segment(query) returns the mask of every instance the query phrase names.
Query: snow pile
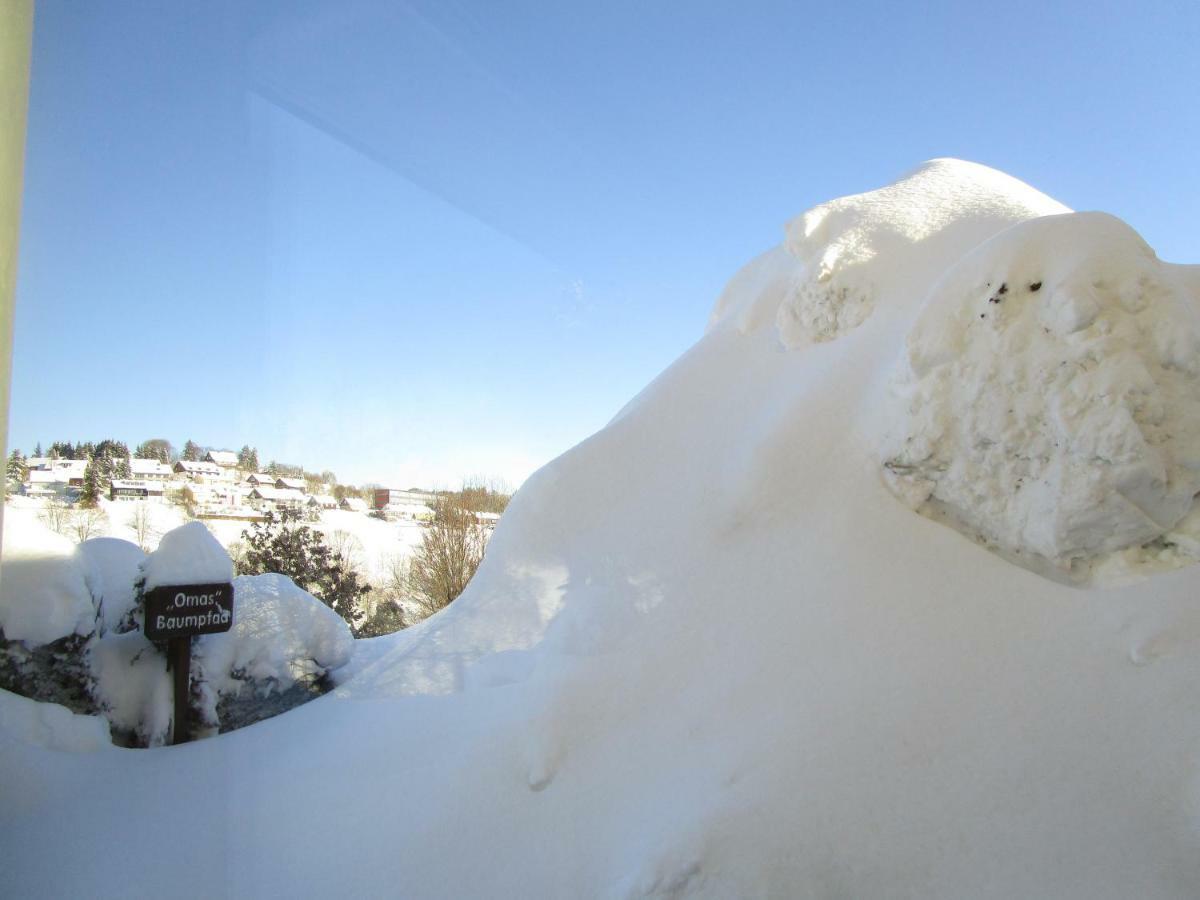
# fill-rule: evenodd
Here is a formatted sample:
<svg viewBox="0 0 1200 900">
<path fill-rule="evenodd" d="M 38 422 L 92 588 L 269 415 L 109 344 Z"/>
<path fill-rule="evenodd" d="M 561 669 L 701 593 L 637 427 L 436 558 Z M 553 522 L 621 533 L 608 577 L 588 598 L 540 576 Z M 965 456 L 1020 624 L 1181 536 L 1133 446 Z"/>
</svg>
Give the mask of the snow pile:
<svg viewBox="0 0 1200 900">
<path fill-rule="evenodd" d="M 75 558 L 83 572 L 86 585 L 91 595 L 96 611 L 97 633 L 103 635 L 115 631 L 132 611 L 136 602 L 135 583 L 138 579 L 140 567 L 146 559 L 146 554 L 133 543 L 115 538 L 103 537 L 83 541 L 75 549 Z"/>
<path fill-rule="evenodd" d="M 116 730 L 135 737 L 138 745 L 151 747 L 162 746 L 169 738 L 173 709 L 172 679 L 164 656 L 139 630 L 126 633 L 110 635 L 96 642 L 90 651 L 91 668 L 94 681 L 93 693 L 104 715 Z"/>
<path fill-rule="evenodd" d="M 317 678 L 350 662 L 354 642 L 347 623 L 334 611 L 283 575 L 265 574 L 256 576 L 240 576 L 234 580 L 235 602 L 235 624 L 229 632 L 203 636 L 198 642 L 196 654 L 210 684 L 220 693 L 236 693 L 249 681 L 262 693 L 286 689 L 299 680 Z"/>
<path fill-rule="evenodd" d="M 1016 221 L 1069 211 L 1065 206 L 1009 176 L 986 167 L 956 160 L 941 159 L 927 162 L 894 184 L 868 193 L 849 196 L 818 205 L 789 223 L 784 247 L 759 258 L 746 273 L 735 278 L 714 309 L 710 324 L 724 318 L 737 299 L 750 300 L 766 295 L 766 310 L 742 311 L 741 328 L 751 327 L 754 316 L 773 315 L 781 342 L 790 349 L 831 340 L 859 326 L 872 313 L 881 287 L 892 287 L 896 280 L 939 264 L 949 255 L 957 255 Z"/>
<path fill-rule="evenodd" d="M 103 717 L 76 714 L 61 705 L 34 701 L 5 690 L 0 690 L 0 731 L 20 741 L 49 750 L 83 753 L 94 752 L 111 747 L 108 724 Z"/>
<path fill-rule="evenodd" d="M 1193 561 L 1200 556 L 1200 519 L 1189 515 L 1200 487 L 1200 318 L 1197 299 L 1177 277 L 1177 267 L 1164 264 L 1130 227 L 1107 214 L 1087 213 L 1047 217 L 1017 225 L 979 246 L 950 269 L 932 291 L 908 340 L 906 364 L 898 384 L 904 408 L 898 448 L 885 463 L 901 495 L 1032 565 L 1044 561 L 1065 574 L 1084 578 L 1097 558 L 1114 551 L 1155 543 L 1155 561 Z"/>
<path fill-rule="evenodd" d="M 20 641 L 31 648 L 72 635 L 88 636 L 95 629 L 95 609 L 85 581 L 84 573 L 74 555 L 74 544 L 37 522 L 29 522 L 24 528 L 4 528 L 2 560 L 0 564 L 0 630 L 9 641 Z"/>
<path fill-rule="evenodd" d="M 233 566 L 229 555 L 203 523 L 194 520 L 174 529 L 163 536 L 157 548 L 147 559 L 143 567 L 146 591 L 165 585 L 225 583 L 233 579 Z"/>
<path fill-rule="evenodd" d="M 199 857 L 221 865 L 189 868 L 189 895 L 398 895 L 420 897 L 971 897 L 1168 898 L 1200 895 L 1200 610 L 1195 566 L 1110 588 L 1043 578 L 898 503 L 887 482 L 908 479 L 913 502 L 958 508 L 982 527 L 1072 560 L 1107 543 L 1085 509 L 1090 491 L 1104 522 L 1135 542 L 1144 536 L 1117 493 L 1165 530 L 1152 544 L 1183 546 L 1191 447 L 1190 300 L 1200 275 L 1157 266 L 1125 228 L 1096 216 L 1074 216 L 1027 186 L 975 165 L 938 161 L 891 188 L 824 205 L 794 225 L 789 241 L 739 272 L 719 302 L 707 334 L 599 432 L 541 470 L 514 497 L 469 588 L 446 611 L 369 649 L 376 658 L 322 699 L 249 729 L 157 753 L 53 754 L 13 739 L 0 764 L 0 833 L 10 894 L 179 894 L 178 873 Z M 989 505 L 990 478 L 1009 478 L 1008 461 L 987 471 L 985 439 L 1010 445 L 1061 492 Z M 168 832 L 187 808 L 190 836 L 129 863 L 128 822 L 151 834 Z M 323 836 L 296 855 L 296 823 L 309 823 L 319 809 Z M 1066 456 L 1040 458 L 1039 436 L 1068 436 Z M 1070 379 L 1041 368 L 1057 354 L 1079 372 Z M 63 868 L 59 846 L 87 848 Z M 976 498 L 959 468 L 980 472 Z"/>
</svg>

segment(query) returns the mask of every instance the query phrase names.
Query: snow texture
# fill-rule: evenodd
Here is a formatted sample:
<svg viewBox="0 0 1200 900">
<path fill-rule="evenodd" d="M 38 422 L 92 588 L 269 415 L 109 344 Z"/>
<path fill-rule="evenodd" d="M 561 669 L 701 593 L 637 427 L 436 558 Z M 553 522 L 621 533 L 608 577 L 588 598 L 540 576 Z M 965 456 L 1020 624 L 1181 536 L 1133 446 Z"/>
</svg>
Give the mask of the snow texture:
<svg viewBox="0 0 1200 900">
<path fill-rule="evenodd" d="M 1149 559 L 1188 526 L 1184 497 L 1190 475 L 1191 313 L 1200 279 L 1195 268 L 1160 268 L 1122 224 L 1070 211 L 1012 178 L 973 164 L 940 160 L 887 189 L 826 204 L 794 223 L 786 241 L 739 271 L 714 309 L 707 334 L 598 432 L 530 477 L 509 505 L 475 579 L 449 608 L 415 627 L 364 647 L 370 656 L 335 691 L 284 715 L 208 741 L 143 753 L 52 754 L 10 735 L 0 759 L 0 860 L 11 895 L 124 896 L 688 897 L 1171 898 L 1200 896 L 1200 610 L 1196 566 L 1155 569 Z M 938 502 L 987 530 L 983 543 L 1034 541 L 1042 554 L 1130 554 L 1148 577 L 1110 587 L 1045 578 L 912 511 Z M 1066 456 L 1029 454 L 1028 467 L 1061 467 L 1059 489 L 1041 495 L 1052 514 L 1036 528 L 1015 497 L 991 505 L 989 480 L 1021 476 L 1007 461 L 986 473 L 978 435 L 1020 448 L 1040 435 L 1069 435 Z M 1149 544 L 1113 551 L 1083 507 L 1092 488 L 1098 514 L 1135 542 L 1152 533 L 1106 492 L 1121 492 L 1167 532 Z M 129 822 L 148 835 L 174 829 L 187 809 L 188 841 L 163 842 L 130 864 Z M 1054 353 L 1066 352 L 1078 375 L 1037 374 Z M 298 829 L 317 821 L 322 835 L 296 853 Z M 982 471 L 979 495 L 971 498 L 958 466 Z M 906 507 L 888 487 L 907 478 Z"/>
<path fill-rule="evenodd" d="M 221 694 L 238 692 L 248 680 L 260 691 L 285 690 L 298 680 L 317 678 L 350 662 L 354 642 L 347 624 L 337 613 L 281 574 L 265 574 L 256 576 L 240 576 L 234 580 L 236 614 L 234 625 L 229 632 L 202 636 L 197 642 L 196 657 L 210 686 Z"/>
<path fill-rule="evenodd" d="M 91 595 L 96 610 L 97 634 L 102 636 L 118 628 L 134 608 L 136 601 L 135 583 L 138 579 L 140 567 L 147 556 L 135 543 L 115 538 L 102 537 L 83 541 L 75 549 L 75 558 L 84 574 L 85 583 Z"/>
<path fill-rule="evenodd" d="M 48 750 L 81 753 L 89 753 L 111 748 L 108 723 L 102 717 L 75 714 L 61 705 L 35 701 L 4 690 L 0 690 L 0 732 L 24 743 Z"/>
<path fill-rule="evenodd" d="M 233 564 L 228 554 L 211 532 L 201 522 L 193 521 L 180 526 L 164 535 L 155 551 L 148 556 L 143 567 L 146 591 L 166 585 L 222 583 L 230 582 L 233 577 Z"/>
<path fill-rule="evenodd" d="M 95 679 L 94 696 L 113 728 L 135 735 L 143 746 L 161 746 L 168 741 L 173 711 L 172 678 L 167 668 L 166 659 L 140 631 L 111 635 L 97 641 L 91 651 L 92 674 Z"/>
<path fill-rule="evenodd" d="M 4 528 L 2 562 L 0 567 L 0 629 L 8 640 L 23 642 L 26 646 L 35 647 L 75 634 L 85 636 L 95 630 L 95 609 L 72 543 L 37 522 L 29 522 L 25 528 Z"/>
<path fill-rule="evenodd" d="M 897 386 L 904 406 L 901 446 L 886 462 L 900 493 L 1025 561 L 1044 560 L 1060 571 L 1082 577 L 1102 554 L 1158 542 L 1179 561 L 1195 561 L 1200 550 L 1200 522 L 1190 519 L 1175 536 L 1200 490 L 1200 320 L 1197 298 L 1131 229 L 1116 218 L 1097 212 L 1045 217 L 1017 225 L 979 246 L 951 268 L 933 289 L 908 339 L 905 368 Z"/>
</svg>

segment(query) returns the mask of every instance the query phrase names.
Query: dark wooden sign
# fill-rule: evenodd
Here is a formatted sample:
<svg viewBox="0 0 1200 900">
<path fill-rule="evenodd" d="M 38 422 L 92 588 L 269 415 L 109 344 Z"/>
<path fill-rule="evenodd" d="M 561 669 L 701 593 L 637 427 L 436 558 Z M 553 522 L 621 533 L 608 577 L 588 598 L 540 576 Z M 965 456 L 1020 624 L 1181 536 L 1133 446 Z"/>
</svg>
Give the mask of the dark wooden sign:
<svg viewBox="0 0 1200 900">
<path fill-rule="evenodd" d="M 145 593 L 145 609 L 144 632 L 149 640 L 165 640 L 227 631 L 232 627 L 234 587 L 228 583 L 211 584 L 161 586 Z"/>
</svg>

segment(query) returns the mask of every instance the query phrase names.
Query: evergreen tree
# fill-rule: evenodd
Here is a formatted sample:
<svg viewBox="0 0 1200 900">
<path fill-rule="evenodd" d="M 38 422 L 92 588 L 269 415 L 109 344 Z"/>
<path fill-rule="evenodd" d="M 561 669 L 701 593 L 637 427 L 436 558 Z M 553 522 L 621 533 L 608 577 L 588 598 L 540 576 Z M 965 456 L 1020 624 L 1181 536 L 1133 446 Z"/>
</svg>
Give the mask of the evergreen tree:
<svg viewBox="0 0 1200 900">
<path fill-rule="evenodd" d="M 241 470 L 248 472 L 254 472 L 258 471 L 259 462 L 256 448 L 244 445 L 238 453 L 238 465 Z"/>
<path fill-rule="evenodd" d="M 82 460 L 90 459 L 93 455 L 95 451 L 95 445 L 91 442 L 82 442 L 75 445 L 73 459 Z"/>
<path fill-rule="evenodd" d="M 165 439 L 157 438 L 145 441 L 138 445 L 134 452 L 135 457 L 141 459 L 153 459 L 165 464 L 170 464 L 173 448 L 170 442 Z"/>
<path fill-rule="evenodd" d="M 49 452 L 50 457 L 56 459 L 75 459 L 75 449 L 71 442 L 56 441 L 51 444 Z"/>
<path fill-rule="evenodd" d="M 185 444 L 180 458 L 187 461 L 200 461 L 204 454 L 203 449 L 198 445 L 189 439 Z"/>
<path fill-rule="evenodd" d="M 39 458 L 43 456 L 42 446 L 39 441 L 35 446 L 33 456 Z"/>
<path fill-rule="evenodd" d="M 371 585 L 359 582 L 357 573 L 346 559 L 339 557 L 325 541 L 322 533 L 304 525 L 297 524 L 298 514 L 286 509 L 278 520 L 269 512 L 265 522 L 258 522 L 242 533 L 245 549 L 237 564 L 238 574 L 280 573 L 288 576 L 296 585 L 312 594 L 342 616 L 354 630 L 361 621 L 363 615 L 358 603 L 369 590 Z"/>
<path fill-rule="evenodd" d="M 7 490 L 11 493 L 17 492 L 27 477 L 28 471 L 25 458 L 18 449 L 14 449 L 7 460 L 5 473 L 7 486 Z"/>
<path fill-rule="evenodd" d="M 104 492 L 103 477 L 100 471 L 104 466 L 104 458 L 90 460 L 85 469 L 83 481 L 83 487 L 79 499 L 80 505 L 87 508 L 96 508 Z"/>
</svg>

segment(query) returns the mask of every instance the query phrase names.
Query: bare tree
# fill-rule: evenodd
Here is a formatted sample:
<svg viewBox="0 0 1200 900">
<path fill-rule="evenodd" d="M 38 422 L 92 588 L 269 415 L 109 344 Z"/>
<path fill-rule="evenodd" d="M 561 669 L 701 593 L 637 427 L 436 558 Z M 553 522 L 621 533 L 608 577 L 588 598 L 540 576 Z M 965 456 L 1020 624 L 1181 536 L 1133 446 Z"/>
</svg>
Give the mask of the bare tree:
<svg viewBox="0 0 1200 900">
<path fill-rule="evenodd" d="M 458 494 L 440 494 L 434 502 L 434 518 L 423 534 L 422 542 L 409 564 L 408 582 L 411 601 L 422 619 L 446 607 L 461 594 L 475 573 L 483 558 L 487 535 L 484 528 L 479 525 L 472 510 L 465 508 Z"/>
<path fill-rule="evenodd" d="M 56 533 L 64 535 L 70 531 L 72 514 L 69 505 L 59 498 L 51 498 L 41 512 L 39 517 L 44 524 Z"/>
<path fill-rule="evenodd" d="M 130 523 L 130 527 L 134 531 L 137 545 L 145 552 L 150 552 L 152 541 L 161 535 L 153 526 L 153 521 L 149 505 L 143 501 L 137 501 L 133 513 Z"/>
<path fill-rule="evenodd" d="M 359 538 L 349 531 L 339 529 L 325 534 L 325 542 L 331 550 L 334 557 L 345 569 L 357 571 L 361 574 L 363 569 L 362 565 L 364 548 Z"/>
<path fill-rule="evenodd" d="M 97 507 L 80 507 L 75 510 L 71 518 L 71 528 L 78 541 L 82 542 L 92 537 L 100 536 L 101 530 L 107 521 L 107 517 L 103 510 Z"/>
</svg>

